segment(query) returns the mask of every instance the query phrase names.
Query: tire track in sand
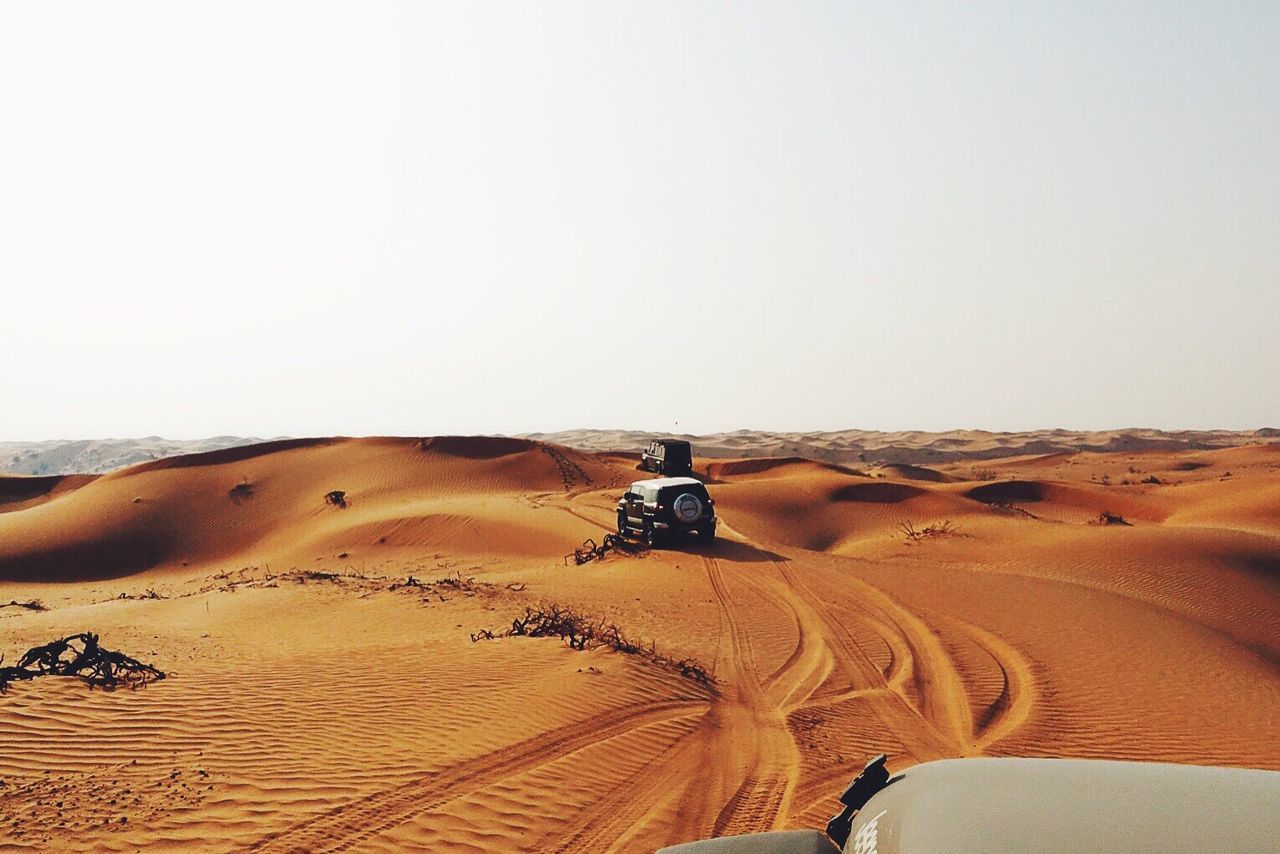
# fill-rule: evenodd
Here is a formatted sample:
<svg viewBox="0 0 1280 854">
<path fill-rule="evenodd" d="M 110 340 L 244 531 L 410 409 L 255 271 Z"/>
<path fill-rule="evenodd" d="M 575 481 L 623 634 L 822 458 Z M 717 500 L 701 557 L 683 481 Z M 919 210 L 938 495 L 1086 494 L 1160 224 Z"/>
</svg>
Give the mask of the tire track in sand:
<svg viewBox="0 0 1280 854">
<path fill-rule="evenodd" d="M 717 560 L 711 557 L 700 556 L 704 565 L 717 602 L 723 624 L 728 628 L 729 654 L 727 661 L 728 680 L 733 689 L 745 700 L 755 699 L 763 690 L 763 683 L 755 662 L 750 635 L 741 624 L 736 613 L 738 609 L 725 584 L 721 568 Z"/>
<path fill-rule="evenodd" d="M 621 850 L 630 838 L 642 834 L 669 802 L 682 797 L 702 758 L 702 733 L 696 725 L 674 743 L 606 791 L 601 797 L 580 811 L 565 825 L 546 835 L 532 845 L 530 850 L 564 852 Z"/>
<path fill-rule="evenodd" d="M 858 617 L 882 637 L 895 653 L 888 673 L 881 673 L 848 630 L 845 620 L 836 617 L 828 602 L 815 594 L 783 561 L 774 564 L 787 585 L 820 617 L 840 666 L 850 677 L 851 691 L 805 703 L 805 707 L 832 705 L 856 697 L 870 703 L 875 714 L 920 761 L 962 753 L 979 753 L 1017 730 L 1029 717 L 1036 699 L 1034 671 L 1023 655 L 1007 641 L 979 627 L 951 618 L 997 665 L 1005 678 L 1001 696 L 975 721 L 971 714 L 969 692 L 937 635 L 914 614 L 874 586 L 857 579 L 841 579 L 858 587 L 862 601 Z M 803 805 L 791 817 L 831 808 L 832 793 L 847 781 L 847 771 L 842 770 L 818 780 L 806 781 L 805 791 L 797 791 L 793 801 Z M 943 727 L 933 725 L 939 704 L 931 692 L 952 691 L 953 702 L 942 705 Z M 910 682 L 917 684 L 924 699 L 924 709 L 917 708 L 901 690 Z M 878 687 L 853 687 L 880 672 Z"/>
<path fill-rule="evenodd" d="M 982 751 L 1016 731 L 1029 719 L 1037 697 L 1036 681 L 1032 666 L 1019 650 L 1002 638 L 978 626 L 957 620 L 962 630 L 985 652 L 991 657 L 1000 670 L 1003 678 L 1003 688 L 997 700 L 976 720 L 977 748 Z"/>
<path fill-rule="evenodd" d="M 589 746 L 651 724 L 705 711 L 707 704 L 694 701 L 670 701 L 642 707 L 617 709 L 568 725 L 503 748 L 337 806 L 283 830 L 265 836 L 248 846 L 248 850 L 302 852 L 347 850 L 418 815 L 508 777 L 521 774 Z"/>
<path fill-rule="evenodd" d="M 911 654 L 914 665 L 914 678 L 921 701 L 920 715 L 949 742 L 955 756 L 975 755 L 974 723 L 968 691 L 955 665 L 939 638 L 922 619 L 878 588 L 860 579 L 850 578 L 850 584 L 860 590 L 863 601 L 885 613 L 901 631 Z"/>
<path fill-rule="evenodd" d="M 887 677 L 859 645 L 842 620 L 836 617 L 827 603 L 815 594 L 783 561 L 774 561 L 774 566 L 790 588 L 817 619 L 839 665 L 850 681 L 850 698 L 861 695 L 881 721 L 919 761 L 976 753 L 967 689 L 936 635 L 918 618 L 876 588 L 851 576 L 842 580 L 858 590 L 866 613 L 883 615 L 883 619 L 865 620 L 896 652 L 894 657 L 900 679 Z M 924 700 L 920 709 L 901 691 L 901 681 L 913 677 Z M 888 638 L 890 625 L 899 636 Z M 887 688 L 883 691 L 867 692 L 868 688 Z"/>
<path fill-rule="evenodd" d="M 538 447 L 554 462 L 562 479 L 564 492 L 569 494 L 576 488 L 590 488 L 595 482 L 578 462 L 565 453 L 565 450 L 551 443 L 539 443 Z"/>
<path fill-rule="evenodd" d="M 749 573 L 744 573 L 741 577 L 745 584 L 788 616 L 795 629 L 797 638 L 796 644 L 786 661 L 764 680 L 764 688 L 773 703 L 785 714 L 807 704 L 812 696 L 819 690 L 836 666 L 835 657 L 824 637 L 822 624 L 805 604 L 790 589 Z"/>
<path fill-rule="evenodd" d="M 717 836 L 773 829 L 784 819 L 790 794 L 799 775 L 799 751 L 786 723 L 785 714 L 770 697 L 754 657 L 750 635 L 741 619 L 741 606 L 732 593 L 717 559 L 701 556 L 720 611 L 724 635 L 729 643 L 719 676 L 723 691 L 708 714 L 712 724 L 708 731 L 707 756 L 690 790 L 706 793 L 699 805 L 701 811 L 688 822 L 686 838 L 710 834 Z"/>
<path fill-rule="evenodd" d="M 688 813 L 684 792 L 696 792 L 695 801 L 702 804 L 703 814 L 671 831 L 673 839 L 772 829 L 784 818 L 787 799 L 798 778 L 798 750 L 785 723 L 788 699 L 802 701 L 820 686 L 833 665 L 832 656 L 822 640 L 777 586 L 746 572 L 735 574 L 732 590 L 721 564 L 710 556 L 700 556 L 719 610 L 722 638 L 715 668 L 722 692 L 697 729 L 586 809 L 568 826 L 543 839 L 538 848 L 557 846 L 552 850 L 614 850 L 645 834 L 646 819 L 657 816 L 674 801 L 685 801 L 682 813 Z M 757 666 L 752 634 L 742 616 L 760 616 L 755 603 L 744 602 L 740 594 L 748 590 L 779 609 L 795 623 L 798 643 L 785 663 L 765 679 Z"/>
</svg>

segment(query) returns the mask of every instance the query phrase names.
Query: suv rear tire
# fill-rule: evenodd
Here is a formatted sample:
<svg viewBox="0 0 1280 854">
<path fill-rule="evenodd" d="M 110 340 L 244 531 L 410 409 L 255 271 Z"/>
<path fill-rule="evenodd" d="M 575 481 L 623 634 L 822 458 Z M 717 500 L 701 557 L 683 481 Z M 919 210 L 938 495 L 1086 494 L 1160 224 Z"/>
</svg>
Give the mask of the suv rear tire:
<svg viewBox="0 0 1280 854">
<path fill-rule="evenodd" d="M 659 542 L 659 535 L 657 531 L 651 523 L 645 523 L 643 530 L 643 538 L 645 543 L 651 548 L 656 548 Z"/>
<path fill-rule="evenodd" d="M 627 516 L 622 512 L 617 513 L 617 533 L 624 538 L 629 535 L 629 528 L 627 522 Z"/>
</svg>

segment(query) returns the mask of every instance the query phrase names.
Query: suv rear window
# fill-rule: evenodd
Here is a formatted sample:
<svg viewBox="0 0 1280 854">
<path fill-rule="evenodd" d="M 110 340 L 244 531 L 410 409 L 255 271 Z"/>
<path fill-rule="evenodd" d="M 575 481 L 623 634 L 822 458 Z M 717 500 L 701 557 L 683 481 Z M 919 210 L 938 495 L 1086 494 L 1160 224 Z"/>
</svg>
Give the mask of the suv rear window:
<svg viewBox="0 0 1280 854">
<path fill-rule="evenodd" d="M 663 455 L 664 460 L 682 462 L 688 462 L 691 458 L 691 447 L 686 443 L 669 443 L 664 446 L 665 451 Z"/>
<path fill-rule="evenodd" d="M 693 495 L 705 501 L 709 498 L 708 494 L 704 486 L 699 483 L 685 485 L 664 487 L 661 491 L 661 498 L 664 503 L 672 501 L 680 495 L 688 493 Z"/>
</svg>

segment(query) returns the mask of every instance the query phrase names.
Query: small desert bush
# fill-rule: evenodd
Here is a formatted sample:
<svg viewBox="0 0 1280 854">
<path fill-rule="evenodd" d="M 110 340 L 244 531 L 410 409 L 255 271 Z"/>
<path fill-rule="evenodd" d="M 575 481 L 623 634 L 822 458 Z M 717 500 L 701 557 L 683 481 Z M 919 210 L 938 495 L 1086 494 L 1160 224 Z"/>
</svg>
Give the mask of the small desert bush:
<svg viewBox="0 0 1280 854">
<path fill-rule="evenodd" d="M 919 530 L 915 529 L 912 521 L 908 520 L 899 524 L 899 530 L 904 536 L 908 545 L 921 542 L 928 539 L 951 536 L 965 536 L 948 520 L 938 523 L 933 523 Z"/>
<path fill-rule="evenodd" d="M 235 503 L 239 504 L 253 497 L 255 493 L 254 485 L 246 479 L 237 484 L 230 489 L 228 493 L 229 498 Z"/>
<path fill-rule="evenodd" d="M 675 672 L 700 684 L 714 689 L 715 679 L 699 662 L 690 658 L 676 659 L 658 651 L 654 642 L 646 643 L 630 636 L 614 623 L 589 616 L 568 606 L 553 602 L 546 602 L 526 607 L 522 616 L 514 618 L 510 628 L 501 632 L 483 629 L 470 635 L 472 641 L 489 640 L 501 637 L 557 637 L 575 651 L 603 647 L 628 655 L 638 656 L 658 666 Z"/>
</svg>

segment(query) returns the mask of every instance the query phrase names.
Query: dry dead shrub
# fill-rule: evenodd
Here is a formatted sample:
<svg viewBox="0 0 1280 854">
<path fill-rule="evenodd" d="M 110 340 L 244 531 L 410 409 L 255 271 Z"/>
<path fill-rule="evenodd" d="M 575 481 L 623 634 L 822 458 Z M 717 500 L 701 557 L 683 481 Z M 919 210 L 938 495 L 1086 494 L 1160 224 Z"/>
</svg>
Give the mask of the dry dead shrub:
<svg viewBox="0 0 1280 854">
<path fill-rule="evenodd" d="M 5 691 L 11 681 L 24 681 L 44 676 L 77 677 L 92 687 L 114 688 L 122 685 L 133 688 L 166 678 L 167 673 L 124 654 L 101 647 L 98 634 L 86 632 L 69 636 L 29 649 L 19 660 L 16 666 L 0 668 L 0 692 Z"/>
<path fill-rule="evenodd" d="M 952 536 L 961 537 L 966 536 L 953 526 L 951 521 L 947 520 L 940 523 L 934 523 L 919 530 L 915 529 L 911 519 L 899 524 L 899 529 L 903 534 L 908 545 L 916 544 L 928 539 Z"/>
<path fill-rule="evenodd" d="M 228 492 L 229 497 L 235 504 L 241 504 L 255 496 L 255 487 L 246 478 L 231 488 Z"/>
<path fill-rule="evenodd" d="M 13 607 L 36 612 L 49 610 L 43 603 L 39 600 L 32 600 L 24 602 L 20 602 L 16 600 L 12 600 L 8 603 L 4 603 L 0 604 L 0 608 Z"/>
<path fill-rule="evenodd" d="M 714 689 L 715 679 L 699 662 L 691 658 L 676 659 L 658 651 L 654 642 L 646 643 L 630 636 L 616 624 L 599 618 L 590 617 L 570 607 L 553 602 L 544 602 L 534 606 L 526 606 L 523 615 L 514 618 L 510 628 L 499 633 L 485 628 L 470 634 L 471 641 L 490 640 L 502 637 L 556 637 L 577 651 L 603 647 L 628 655 L 638 656 L 658 666 L 675 672 L 700 684 Z"/>
</svg>

